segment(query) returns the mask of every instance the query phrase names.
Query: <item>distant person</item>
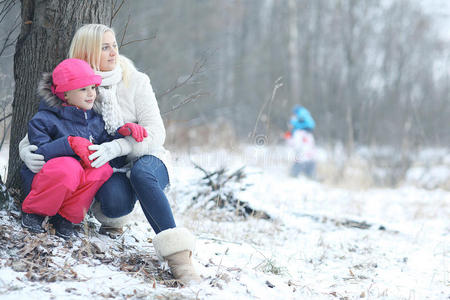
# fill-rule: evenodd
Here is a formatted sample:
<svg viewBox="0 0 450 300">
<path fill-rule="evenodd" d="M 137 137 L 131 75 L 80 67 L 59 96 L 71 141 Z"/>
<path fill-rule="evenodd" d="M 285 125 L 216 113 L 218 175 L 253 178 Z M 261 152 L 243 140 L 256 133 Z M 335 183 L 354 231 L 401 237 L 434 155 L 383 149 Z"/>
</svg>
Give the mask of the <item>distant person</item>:
<svg viewBox="0 0 450 300">
<path fill-rule="evenodd" d="M 31 186 L 24 191 L 28 194 L 22 204 L 22 226 L 36 233 L 44 232 L 42 225 L 45 216 L 50 216 L 49 222 L 54 226 L 57 235 L 67 239 L 73 235 L 73 223 L 80 223 L 84 218 L 97 191 L 113 175 L 113 170 L 109 163 L 105 164 L 99 168 L 93 168 L 88 157 L 92 152 L 87 148 L 95 143 L 99 144 L 124 136 L 116 134 L 112 137 L 104 128 L 104 122 L 101 116 L 92 110 L 97 97 L 97 88 L 102 82 L 101 76 L 97 75 L 87 62 L 79 59 L 66 59 L 56 66 L 52 74 L 44 74 L 38 88 L 38 92 L 42 99 L 39 110 L 28 123 L 28 137 L 30 142 L 37 147 L 36 153 L 43 156 L 45 163 L 40 171 L 36 174 L 24 165 L 21 174 L 26 187 Z M 130 123 L 117 130 L 126 134 L 130 124 L 134 132 L 145 136 L 146 132 L 144 128 Z"/>
<path fill-rule="evenodd" d="M 289 123 L 289 130 L 285 134 L 285 138 L 288 146 L 293 148 L 295 155 L 295 161 L 290 170 L 290 176 L 296 177 L 300 174 L 304 175 L 309 178 L 314 179 L 316 166 L 315 157 L 315 142 L 313 132 L 314 127 L 315 129 L 315 122 L 308 110 L 302 106 L 297 105 L 293 109 L 293 114 Z"/>
</svg>

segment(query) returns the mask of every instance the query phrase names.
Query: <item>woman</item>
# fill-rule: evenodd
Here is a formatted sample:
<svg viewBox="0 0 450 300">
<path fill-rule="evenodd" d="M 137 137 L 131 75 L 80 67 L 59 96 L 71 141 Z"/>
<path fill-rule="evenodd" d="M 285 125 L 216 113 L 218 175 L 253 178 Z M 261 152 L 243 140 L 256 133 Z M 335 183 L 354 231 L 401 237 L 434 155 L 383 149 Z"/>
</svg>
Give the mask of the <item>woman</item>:
<svg viewBox="0 0 450 300">
<path fill-rule="evenodd" d="M 102 114 L 105 124 L 105 128 L 110 134 L 126 123 L 136 123 L 145 128 L 149 135 L 139 143 L 129 136 L 89 147 L 94 153 L 89 156 L 93 167 L 98 168 L 114 158 L 127 155 L 128 172 L 115 172 L 96 194 L 96 203 L 93 208 L 95 216 L 102 223 L 102 227 L 114 227 L 115 220 L 130 213 L 138 199 L 146 217 L 156 234 L 153 242 L 157 255 L 167 261 L 175 278 L 185 283 L 201 280 L 192 265 L 191 257 L 195 242 L 194 237 L 187 229 L 176 227 L 171 208 L 163 190 L 169 183 L 169 176 L 167 166 L 169 166 L 170 154 L 164 149 L 165 131 L 157 102 L 148 76 L 136 70 L 132 62 L 119 54 L 115 35 L 112 29 L 102 24 L 87 24 L 78 29 L 73 38 L 69 52 L 69 57 L 85 60 L 103 78 L 99 91 L 104 100 L 94 106 L 94 110 Z M 37 173 L 43 165 L 40 157 L 32 152 L 37 148 L 33 145 L 29 145 L 27 137 L 19 144 L 20 156 L 30 170 Z"/>
</svg>

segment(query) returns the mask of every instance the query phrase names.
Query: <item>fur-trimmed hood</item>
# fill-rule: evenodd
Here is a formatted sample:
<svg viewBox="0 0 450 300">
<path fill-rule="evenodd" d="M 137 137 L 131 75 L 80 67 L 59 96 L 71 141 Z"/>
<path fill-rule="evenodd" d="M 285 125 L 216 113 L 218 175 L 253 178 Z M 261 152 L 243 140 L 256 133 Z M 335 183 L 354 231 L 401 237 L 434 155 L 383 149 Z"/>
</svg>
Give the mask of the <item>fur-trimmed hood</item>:
<svg viewBox="0 0 450 300">
<path fill-rule="evenodd" d="M 59 98 L 52 92 L 51 87 L 53 83 L 52 78 L 52 73 L 43 73 L 42 77 L 38 85 L 38 95 L 42 100 L 40 105 L 39 110 L 49 108 L 54 108 L 58 109 L 63 107 L 63 101 Z M 102 101 L 102 97 L 98 91 L 97 96 L 94 105 L 93 110 L 98 113 L 100 113 L 100 105 Z M 45 102 L 46 105 L 42 105 L 42 101 Z"/>
</svg>

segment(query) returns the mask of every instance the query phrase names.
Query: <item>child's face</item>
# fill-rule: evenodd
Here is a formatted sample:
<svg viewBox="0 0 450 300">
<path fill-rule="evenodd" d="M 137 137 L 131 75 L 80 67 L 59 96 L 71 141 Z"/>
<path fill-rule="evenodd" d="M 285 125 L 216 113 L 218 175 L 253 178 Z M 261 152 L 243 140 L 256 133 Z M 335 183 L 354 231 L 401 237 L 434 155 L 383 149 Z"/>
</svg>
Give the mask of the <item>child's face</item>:
<svg viewBox="0 0 450 300">
<path fill-rule="evenodd" d="M 74 90 L 71 90 L 67 92 L 65 92 L 65 98 L 68 104 L 73 105 L 81 109 L 88 110 L 92 109 L 95 100 L 97 95 L 95 85 L 90 85 L 92 86 L 89 86 Z"/>
</svg>

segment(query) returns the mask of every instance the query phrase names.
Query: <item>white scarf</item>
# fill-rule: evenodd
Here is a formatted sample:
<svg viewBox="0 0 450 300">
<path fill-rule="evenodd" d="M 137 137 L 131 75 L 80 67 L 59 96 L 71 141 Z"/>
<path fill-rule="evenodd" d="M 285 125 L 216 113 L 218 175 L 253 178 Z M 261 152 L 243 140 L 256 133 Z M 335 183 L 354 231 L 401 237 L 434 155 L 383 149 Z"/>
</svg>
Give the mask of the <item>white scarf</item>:
<svg viewBox="0 0 450 300">
<path fill-rule="evenodd" d="M 117 87 L 118 83 L 122 80 L 122 70 L 119 63 L 114 70 L 105 72 L 97 71 L 96 70 L 96 74 L 102 76 L 102 82 L 99 88 L 99 93 L 103 96 L 103 100 L 101 104 L 100 112 L 102 116 L 105 123 L 105 129 L 109 134 L 113 135 L 120 126 L 125 125 L 120 110 L 118 102 L 117 93 Z"/>
</svg>

